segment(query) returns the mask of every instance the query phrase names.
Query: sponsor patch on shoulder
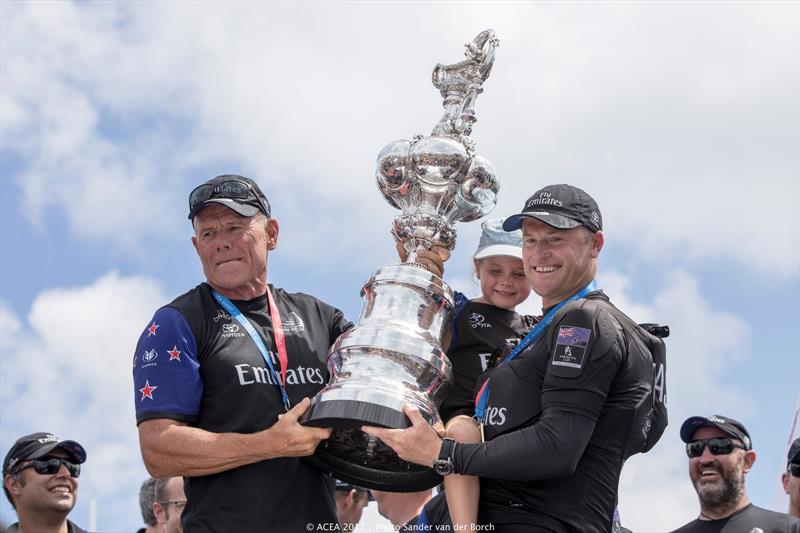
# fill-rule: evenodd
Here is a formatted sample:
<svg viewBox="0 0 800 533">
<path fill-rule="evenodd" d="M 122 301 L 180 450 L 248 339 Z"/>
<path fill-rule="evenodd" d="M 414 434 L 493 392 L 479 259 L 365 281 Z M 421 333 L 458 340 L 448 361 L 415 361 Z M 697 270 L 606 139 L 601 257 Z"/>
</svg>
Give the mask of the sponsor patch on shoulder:
<svg viewBox="0 0 800 533">
<path fill-rule="evenodd" d="M 573 368 L 582 368 L 585 353 L 592 331 L 589 329 L 572 326 L 560 326 L 552 361 L 552 366 L 563 366 Z"/>
</svg>

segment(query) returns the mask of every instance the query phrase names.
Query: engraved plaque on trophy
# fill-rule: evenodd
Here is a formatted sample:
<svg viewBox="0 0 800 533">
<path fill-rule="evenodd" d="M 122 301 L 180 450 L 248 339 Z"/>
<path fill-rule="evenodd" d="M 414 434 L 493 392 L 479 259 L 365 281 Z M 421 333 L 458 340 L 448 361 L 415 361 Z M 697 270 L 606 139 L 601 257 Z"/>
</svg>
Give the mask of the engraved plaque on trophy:
<svg viewBox="0 0 800 533">
<path fill-rule="evenodd" d="M 331 348 L 327 364 L 331 375 L 328 385 L 316 395 L 301 421 L 307 425 L 334 428 L 331 438 L 321 443 L 310 462 L 332 476 L 363 487 L 389 491 L 415 491 L 432 487 L 442 480 L 432 469 L 405 462 L 384 444 L 360 431 L 362 425 L 403 428 L 411 425 L 401 409 L 407 403 L 416 406 L 431 425 L 440 421 L 437 409 L 447 392 L 451 365 L 441 344 L 452 319 L 454 303 L 453 292 L 443 280 L 415 262 L 417 250 L 438 246 L 453 250 L 456 239 L 455 222 L 476 220 L 495 207 L 498 184 L 493 168 L 485 158 L 475 154 L 474 142 L 468 137 L 475 122 L 474 103 L 491 70 L 498 41 L 491 30 L 485 30 L 466 46 L 466 60 L 450 65 L 435 65 L 432 81 L 443 97 L 444 114 L 430 136 L 392 142 L 378 154 L 376 180 L 386 200 L 402 213 L 394 219 L 391 231 L 396 240 L 403 240 L 409 255 L 407 261 L 382 268 L 372 275 L 361 291 L 365 306 L 355 327 L 341 335 Z"/>
</svg>

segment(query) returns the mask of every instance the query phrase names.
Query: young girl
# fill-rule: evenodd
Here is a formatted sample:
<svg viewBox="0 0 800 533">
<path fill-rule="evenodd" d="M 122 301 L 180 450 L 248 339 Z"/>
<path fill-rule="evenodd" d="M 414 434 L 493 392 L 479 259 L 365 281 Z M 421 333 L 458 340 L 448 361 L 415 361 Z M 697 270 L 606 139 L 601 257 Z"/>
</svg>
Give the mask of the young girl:
<svg viewBox="0 0 800 533">
<path fill-rule="evenodd" d="M 521 231 L 507 232 L 502 229 L 502 218 L 483 221 L 481 238 L 474 258 L 475 272 L 480 283 L 481 297 L 469 301 L 462 293 L 456 293 L 456 307 L 452 328 L 453 336 L 447 354 L 451 362 L 453 375 L 448 396 L 444 400 L 439 411 L 446 428 L 446 436 L 460 442 L 476 443 L 482 439 L 477 425 L 472 417 L 474 413 L 474 387 L 478 376 L 486 370 L 493 353 L 512 347 L 529 331 L 533 321 L 532 317 L 521 317 L 514 309 L 529 296 L 531 288 L 523 270 Z M 454 530 L 471 531 L 477 519 L 479 484 L 477 476 L 450 475 L 445 477 L 445 492 Z M 505 417 L 503 412 L 493 413 L 489 412 L 488 423 L 495 417 Z"/>
</svg>

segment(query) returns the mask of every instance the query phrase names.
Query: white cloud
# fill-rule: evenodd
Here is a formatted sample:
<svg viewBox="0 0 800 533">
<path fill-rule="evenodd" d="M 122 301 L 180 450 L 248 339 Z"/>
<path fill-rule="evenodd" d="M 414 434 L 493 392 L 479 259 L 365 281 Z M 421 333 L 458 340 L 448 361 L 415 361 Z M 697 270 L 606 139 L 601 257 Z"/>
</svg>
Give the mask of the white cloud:
<svg viewBox="0 0 800 533">
<path fill-rule="evenodd" d="M 36 431 L 51 431 L 63 438 L 72 438 L 82 443 L 87 450 L 88 460 L 81 479 L 79 507 L 75 512 L 80 523 L 88 523 L 81 517 L 93 496 L 100 502 L 100 517 L 112 524 L 115 516 L 125 516 L 134 524 L 138 507 L 132 501 L 145 474 L 139 452 L 131 385 L 131 363 L 136 342 L 147 321 L 158 306 L 166 302 L 160 286 L 152 280 L 138 277 L 122 277 L 112 271 L 88 286 L 45 290 L 37 296 L 24 323 L 5 305 L 0 307 L 0 334 L 2 339 L 2 358 L 0 362 L 0 424 L 3 450 L 7 450 L 17 437 Z M 10 507 L 2 507 L 4 521 L 10 524 Z"/>
<path fill-rule="evenodd" d="M 796 272 L 800 261 L 800 234 L 798 174 L 798 7 L 795 3 L 631 4 L 502 4 L 386 6 L 354 4 L 283 6 L 260 4 L 116 4 L 38 3 L 4 5 L 3 58 L 7 74 L 2 80 L 4 146 L 36 161 L 18 175 L 34 218 L 52 208 L 63 209 L 76 235 L 126 246 L 147 238 L 184 199 L 188 184 L 202 180 L 196 169 L 239 170 L 256 176 L 271 196 L 288 237 L 308 243 L 288 249 L 299 260 L 308 259 L 333 239 L 341 241 L 330 261 L 346 263 L 352 253 L 370 253 L 389 237 L 373 226 L 388 227 L 392 212 L 378 195 L 372 177 L 375 156 L 385 143 L 420 132 L 428 133 L 440 115 L 440 98 L 427 79 L 434 63 L 460 60 L 460 45 L 486 26 L 495 27 L 501 40 L 495 68 L 477 105 L 479 150 L 497 166 L 503 185 L 499 215 L 516 210 L 526 196 L 545 183 L 566 180 L 585 186 L 599 199 L 610 231 L 652 256 L 698 260 L 723 258 L 784 275 Z M 386 34 L 406 34 L 413 27 L 414 39 L 387 39 Z M 364 240 L 342 239 L 341 235 L 362 235 Z"/>
<path fill-rule="evenodd" d="M 656 322 L 670 326 L 671 333 L 667 340 L 667 387 L 670 424 L 656 447 L 649 453 L 633 457 L 625 466 L 620 482 L 620 511 L 624 525 L 634 531 L 651 532 L 670 531 L 696 517 L 699 508 L 695 494 L 688 477 L 687 460 L 678 433 L 681 422 L 693 414 L 734 413 L 743 420 L 752 415 L 755 400 L 747 390 L 730 384 L 728 375 L 750 350 L 751 329 L 744 320 L 716 308 L 701 295 L 695 278 L 683 271 L 672 271 L 649 303 L 632 300 L 630 282 L 621 274 L 612 271 L 599 276 L 599 283 L 615 304 L 638 322 Z"/>
</svg>

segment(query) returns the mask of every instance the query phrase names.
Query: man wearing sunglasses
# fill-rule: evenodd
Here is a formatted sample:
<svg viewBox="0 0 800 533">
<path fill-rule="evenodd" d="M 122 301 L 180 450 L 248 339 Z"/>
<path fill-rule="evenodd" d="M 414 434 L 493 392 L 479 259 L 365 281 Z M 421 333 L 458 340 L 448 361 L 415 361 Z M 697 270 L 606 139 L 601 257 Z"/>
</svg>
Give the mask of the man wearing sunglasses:
<svg viewBox="0 0 800 533">
<path fill-rule="evenodd" d="M 157 523 L 163 526 L 162 533 L 184 533 L 180 522 L 182 513 L 187 501 L 184 491 L 184 483 L 182 478 L 178 477 L 165 477 L 163 478 L 157 478 L 154 488 L 154 492 L 155 500 L 153 504 L 153 508 Z"/>
<path fill-rule="evenodd" d="M 81 464 L 86 461 L 86 452 L 79 443 L 69 440 L 61 440 L 52 434 L 39 432 L 24 436 L 18 439 L 6 455 L 3 464 L 4 492 L 18 516 L 18 523 L 12 525 L 7 531 L 25 533 L 87 533 L 66 518 L 76 503 Z"/>
<path fill-rule="evenodd" d="M 793 516 L 800 518 L 800 438 L 794 440 L 790 447 L 787 457 L 787 471 L 783 473 L 781 478 L 784 490 L 789 497 L 789 508 L 788 513 Z"/>
<path fill-rule="evenodd" d="M 700 504 L 700 516 L 672 533 L 711 533 L 715 532 L 730 533 L 759 531 L 765 533 L 800 533 L 800 521 L 788 515 L 760 508 L 750 502 L 745 490 L 745 476 L 751 469 L 756 459 L 749 433 L 740 422 L 722 415 L 713 415 L 708 417 L 698 416 L 691 417 L 684 422 L 680 430 L 680 437 L 686 444 L 686 452 L 689 459 L 689 474 L 698 496 Z"/>
</svg>

